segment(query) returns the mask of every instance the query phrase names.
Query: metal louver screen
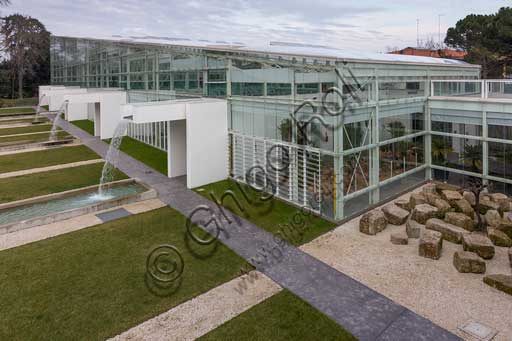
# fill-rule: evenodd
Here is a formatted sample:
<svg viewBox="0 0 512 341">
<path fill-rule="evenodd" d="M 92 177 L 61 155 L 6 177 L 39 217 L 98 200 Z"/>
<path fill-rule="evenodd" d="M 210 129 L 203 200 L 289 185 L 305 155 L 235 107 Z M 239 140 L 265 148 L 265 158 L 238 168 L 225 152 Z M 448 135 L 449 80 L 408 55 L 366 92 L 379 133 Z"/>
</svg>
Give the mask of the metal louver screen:
<svg viewBox="0 0 512 341">
<path fill-rule="evenodd" d="M 274 191 L 275 196 L 302 206 L 307 207 L 317 212 L 321 211 L 319 200 L 321 196 L 321 154 L 317 151 L 307 150 L 298 146 L 292 146 L 259 138 L 231 133 L 230 157 L 231 163 L 230 174 L 234 179 L 245 183 L 249 183 L 259 188 L 265 188 L 267 192 Z"/>
</svg>

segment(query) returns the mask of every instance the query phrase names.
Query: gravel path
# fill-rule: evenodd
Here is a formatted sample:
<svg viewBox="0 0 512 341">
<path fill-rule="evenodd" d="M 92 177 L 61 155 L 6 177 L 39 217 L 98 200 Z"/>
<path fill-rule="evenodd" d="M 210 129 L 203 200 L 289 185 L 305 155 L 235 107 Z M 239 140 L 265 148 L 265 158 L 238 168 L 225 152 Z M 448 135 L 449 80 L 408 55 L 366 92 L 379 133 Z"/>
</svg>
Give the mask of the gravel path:
<svg viewBox="0 0 512 341">
<path fill-rule="evenodd" d="M 495 340 L 512 341 L 512 297 L 488 286 L 482 282 L 483 274 L 460 274 L 452 264 L 454 251 L 462 250 L 463 246 L 444 241 L 441 260 L 435 261 L 418 256 L 418 239 L 409 239 L 409 245 L 393 245 L 390 241 L 390 234 L 405 229 L 405 225 L 399 227 L 390 225 L 382 232 L 372 237 L 359 232 L 359 218 L 355 218 L 332 231 L 301 247 L 304 251 L 346 274 L 422 316 L 468 340 L 472 339 L 458 331 L 458 327 L 470 320 L 476 320 L 500 331 Z M 510 274 L 511 270 L 507 256 L 507 248 L 496 247 L 496 257 L 487 262 L 487 274 Z M 402 197 L 408 198 L 409 194 Z"/>
</svg>

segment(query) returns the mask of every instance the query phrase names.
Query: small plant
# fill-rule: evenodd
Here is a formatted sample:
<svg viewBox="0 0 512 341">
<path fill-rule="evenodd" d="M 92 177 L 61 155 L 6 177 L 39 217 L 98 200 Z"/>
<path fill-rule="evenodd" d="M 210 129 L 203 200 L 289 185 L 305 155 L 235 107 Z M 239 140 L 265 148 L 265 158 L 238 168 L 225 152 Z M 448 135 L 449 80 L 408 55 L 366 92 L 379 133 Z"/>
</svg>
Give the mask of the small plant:
<svg viewBox="0 0 512 341">
<path fill-rule="evenodd" d="M 482 218 L 480 214 L 480 195 L 484 190 L 488 188 L 488 184 L 483 183 L 480 178 L 470 178 L 467 183 L 466 190 L 474 194 L 475 196 L 475 202 L 474 209 L 477 216 L 477 224 L 476 229 L 479 231 L 485 232 L 485 227 L 483 223 Z"/>
</svg>

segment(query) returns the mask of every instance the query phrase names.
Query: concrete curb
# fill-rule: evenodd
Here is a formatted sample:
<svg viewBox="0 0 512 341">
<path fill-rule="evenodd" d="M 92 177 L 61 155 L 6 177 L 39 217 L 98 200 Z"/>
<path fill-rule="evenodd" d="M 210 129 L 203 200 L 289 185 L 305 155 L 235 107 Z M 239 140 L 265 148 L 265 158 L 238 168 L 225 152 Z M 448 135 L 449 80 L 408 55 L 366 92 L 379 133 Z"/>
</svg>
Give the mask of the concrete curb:
<svg viewBox="0 0 512 341">
<path fill-rule="evenodd" d="M 126 185 L 124 184 L 136 183 L 146 188 L 146 191 L 126 197 L 108 200 L 79 208 L 68 210 L 56 213 L 12 223 L 0 226 L 0 235 L 41 225 L 49 224 L 74 217 L 127 204 L 139 201 L 153 199 L 157 197 L 157 192 L 148 186 L 134 179 L 127 179 L 109 183 L 113 186 Z M 91 192 L 98 189 L 100 185 L 94 185 L 78 189 L 31 198 L 4 204 L 0 204 L 0 214 L 4 210 L 17 207 L 28 206 L 39 203 L 57 199 L 61 199 L 83 193 Z"/>
</svg>

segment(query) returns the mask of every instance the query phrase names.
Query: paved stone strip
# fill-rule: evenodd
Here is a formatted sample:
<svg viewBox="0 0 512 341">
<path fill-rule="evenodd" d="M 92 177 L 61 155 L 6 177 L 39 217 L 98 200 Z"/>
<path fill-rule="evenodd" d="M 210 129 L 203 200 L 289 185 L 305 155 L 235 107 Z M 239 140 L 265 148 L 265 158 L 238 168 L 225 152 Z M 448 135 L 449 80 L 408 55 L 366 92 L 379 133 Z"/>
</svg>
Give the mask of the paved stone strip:
<svg viewBox="0 0 512 341">
<path fill-rule="evenodd" d="M 104 159 L 96 159 L 92 160 L 89 160 L 70 163 L 62 164 L 51 166 L 36 168 L 10 172 L 4 173 L 0 173 L 0 179 L 13 177 L 44 172 L 62 169 L 76 167 L 104 162 Z"/>
<path fill-rule="evenodd" d="M 71 147 L 82 145 L 82 143 L 76 140 L 74 142 L 65 144 L 57 145 L 41 146 L 32 148 L 4 151 L 0 152 L 0 156 L 9 155 L 15 154 L 32 152 L 36 151 L 40 151 L 58 148 Z"/>
<path fill-rule="evenodd" d="M 21 230 L 14 232 L 0 235 L 0 251 L 12 248 L 53 237 L 82 229 L 104 223 L 101 219 L 95 216 L 99 213 L 106 212 L 118 209 L 119 207 L 92 213 L 76 217 L 66 220 Z M 138 214 L 166 206 L 167 205 L 158 199 L 153 199 L 144 201 L 137 202 L 121 206 L 132 214 Z"/>
<path fill-rule="evenodd" d="M 27 136 L 41 134 L 46 134 L 51 132 L 51 130 L 47 130 L 49 131 L 34 132 L 28 133 L 15 134 L 5 135 L 0 135 L 0 137 L 12 137 L 23 136 Z M 51 128 L 50 125 L 49 128 Z M 60 131 L 59 129 L 58 131 Z M 1 134 L 1 130 L 0 132 Z"/>
<path fill-rule="evenodd" d="M 175 307 L 168 311 L 144 322 L 111 339 L 112 341 L 127 340 L 193 340 L 207 333 L 282 290 L 280 286 L 264 275 L 256 271 L 254 271 L 223 284 L 209 291 Z M 240 281 L 246 281 L 249 276 L 258 279 L 241 295 L 236 292 Z"/>
<path fill-rule="evenodd" d="M 274 236 L 248 221 L 224 210 L 227 218 L 220 218 L 222 230 L 218 239 L 255 266 L 257 270 L 262 272 L 281 286 L 288 289 L 334 320 L 360 340 L 433 340 L 437 341 L 462 339 L 351 278 L 289 244 L 277 242 Z M 118 162 L 115 166 L 129 176 L 143 181 L 157 190 L 162 201 L 187 216 L 200 204 L 209 207 L 219 218 L 222 214 L 213 202 L 186 188 L 181 179 L 170 179 L 127 155 L 121 152 Z M 69 133 L 81 139 L 83 143 L 100 155 L 105 156 L 108 145 L 67 122 L 63 121 L 61 127 Z M 212 216 L 204 212 L 194 215 L 194 222 L 208 222 Z"/>
</svg>

